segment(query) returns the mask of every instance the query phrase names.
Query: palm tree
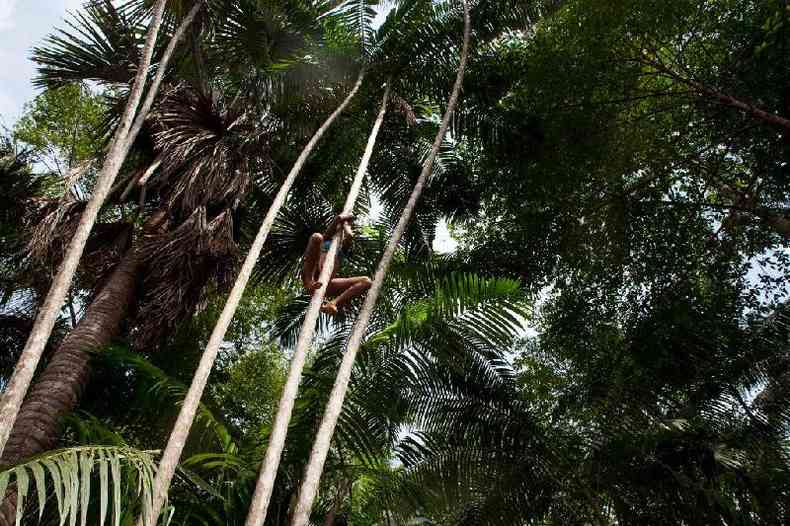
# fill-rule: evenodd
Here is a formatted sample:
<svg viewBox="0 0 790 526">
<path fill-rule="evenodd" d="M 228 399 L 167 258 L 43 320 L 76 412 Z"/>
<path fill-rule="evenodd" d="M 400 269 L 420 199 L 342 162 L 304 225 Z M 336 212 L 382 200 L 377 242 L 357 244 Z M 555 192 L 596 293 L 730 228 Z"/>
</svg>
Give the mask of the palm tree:
<svg viewBox="0 0 790 526">
<path fill-rule="evenodd" d="M 40 310 L 25 347 L 3 398 L 0 412 L 3 416 L 0 426 L 0 455 L 3 451 L 41 356 L 55 324 L 60 309 L 69 291 L 80 260 L 94 224 L 136 136 L 139 132 L 154 101 L 170 60 L 180 40 L 202 5 L 197 2 L 175 31 L 162 57 L 159 69 L 150 86 L 146 97 L 138 111 L 158 34 L 163 18 L 166 0 L 159 0 L 155 6 L 151 22 L 129 96 L 118 127 L 109 148 L 108 154 L 98 175 L 91 200 L 87 203 L 70 241 L 59 270 Z M 104 8 L 109 12 L 115 9 L 107 1 Z"/>
<path fill-rule="evenodd" d="M 120 262 L 88 307 L 86 315 L 55 352 L 21 411 L 2 464 L 9 465 L 52 446 L 57 439 L 60 422 L 75 406 L 90 376 L 91 352 L 105 347 L 119 331 L 131 305 L 137 305 L 136 322 L 131 332 L 141 347 L 149 344 L 199 307 L 208 286 L 223 286 L 238 249 L 233 218 L 252 182 L 265 182 L 271 174 L 270 147 L 274 130 L 282 127 L 267 105 L 240 102 L 242 92 L 253 101 L 264 100 L 271 86 L 254 79 L 231 91 L 223 82 L 221 63 L 216 62 L 212 71 L 206 63 L 193 80 L 167 76 L 168 92 L 142 127 L 147 141 L 137 141 L 135 161 L 111 194 L 111 205 L 106 211 L 118 225 L 108 247 L 116 247 L 123 253 Z M 69 59 L 54 60 L 58 50 L 66 55 L 75 47 L 95 52 L 84 64 L 115 63 L 126 48 L 92 47 L 83 43 L 73 46 L 54 39 L 54 50 L 39 50 L 37 57 L 48 66 L 42 69 L 42 81 L 54 83 L 76 73 Z M 135 40 L 136 31 L 133 24 L 126 24 L 126 37 L 117 35 L 119 14 L 110 4 L 92 7 L 79 22 L 86 24 L 85 33 L 96 36 L 95 27 L 105 31 L 107 41 L 124 43 Z M 45 217 L 39 228 L 57 232 L 57 238 L 68 236 L 84 203 L 69 203 L 65 214 L 54 204 L 44 208 Z M 118 85 L 117 72 L 85 68 L 85 79 L 105 74 L 104 82 Z M 130 220 L 147 225 L 138 233 L 124 216 L 130 207 L 134 212 Z M 201 52 L 211 56 L 211 42 L 202 50 L 184 58 L 201 60 Z M 125 12 L 131 21 L 135 18 L 132 2 Z M 249 89 L 257 84 L 263 92 Z M 143 294 L 136 294 L 141 282 Z M 279 23 L 292 24 L 287 18 Z M 277 42 L 268 43 L 274 50 Z"/>
<path fill-rule="evenodd" d="M 403 371 L 425 359 L 447 365 L 493 357 L 515 337 L 520 321 L 512 315 L 525 309 L 517 281 L 489 279 L 428 266 L 415 270 L 414 265 L 398 265 L 391 274 L 388 285 L 392 298 L 379 313 L 375 331 L 360 358 L 355 384 L 339 425 L 338 440 L 329 457 L 325 486 L 327 490 L 363 479 L 387 477 L 384 467 L 398 441 L 400 425 L 408 425 L 412 414 L 394 410 L 382 416 L 382 401 L 407 397 L 398 390 L 415 379 L 432 385 L 433 379 L 422 376 L 427 369 L 418 368 L 405 375 Z M 239 415 L 221 403 L 215 388 L 227 379 L 215 374 L 196 418 L 197 433 L 192 434 L 188 451 L 177 471 L 170 501 L 175 508 L 174 521 L 204 520 L 211 524 L 241 524 L 247 515 L 258 470 L 271 430 L 269 424 L 244 437 L 231 421 Z M 272 498 L 270 524 L 287 524 L 291 514 L 302 468 L 312 441 L 314 429 L 337 367 L 340 349 L 352 326 L 343 323 L 327 333 L 309 368 L 290 428 L 290 436 L 278 474 L 278 482 Z M 128 375 L 130 365 L 136 379 L 136 412 L 144 420 L 135 426 L 128 411 L 113 420 L 123 429 L 141 426 L 146 437 L 167 432 L 169 419 L 159 419 L 164 399 L 168 408 L 180 405 L 188 387 L 147 363 L 139 354 L 114 349 L 102 358 Z M 323 499 L 316 512 L 324 517 L 337 505 L 339 515 L 348 509 L 344 495 Z M 191 363 L 185 362 L 170 370 L 188 378 L 191 374 Z M 111 386 L 120 401 L 131 395 L 115 383 Z M 155 447 L 158 438 L 151 438 L 137 447 Z M 276 404 L 278 392 L 269 393 L 271 404 Z M 181 344 L 189 348 L 195 342 L 191 339 Z M 290 308 L 284 309 L 282 318 L 289 317 Z M 247 377 L 247 381 L 261 381 L 261 377 Z M 400 402 L 387 407 L 408 407 Z"/>
<path fill-rule="evenodd" d="M 0 455 L 3 452 L 26 393 L 65 299 L 94 223 L 120 169 L 130 145 L 129 132 L 133 129 L 135 113 L 140 102 L 167 0 L 159 0 L 156 5 L 141 58 L 138 64 L 135 80 L 116 135 L 113 140 L 104 166 L 98 177 L 93 199 L 88 204 L 74 234 L 60 269 L 40 311 L 14 373 L 4 394 L 0 411 Z M 155 96 L 156 90 L 153 86 L 148 95 L 151 102 Z M 138 122 L 145 118 L 145 114 L 140 111 Z"/>
<path fill-rule="evenodd" d="M 485 279 L 465 274 L 448 275 L 446 270 L 428 267 L 415 271 L 414 266 L 397 266 L 389 278 L 393 301 L 381 311 L 377 330 L 360 359 L 359 375 L 340 424 L 338 445 L 333 449 L 327 472 L 326 487 L 339 487 L 344 491 L 322 501 L 316 509 L 321 515 L 342 514 L 347 510 L 345 487 L 361 479 L 399 478 L 385 469 L 386 461 L 399 435 L 397 429 L 411 418 L 407 413 L 392 413 L 380 420 L 381 399 L 402 396 L 390 381 L 410 382 L 401 374 L 409 361 L 427 357 L 448 364 L 483 354 L 495 354 L 497 345 L 513 339 L 519 321 L 510 314 L 524 309 L 518 283 L 510 280 Z M 172 499 L 177 521 L 204 520 L 213 524 L 241 523 L 245 518 L 266 441 L 256 433 L 244 436 L 232 422 L 234 413 L 224 407 L 213 388 L 198 412 L 196 424 L 199 431 L 191 439 L 190 453 L 180 465 Z M 167 433 L 169 418 L 160 417 L 182 403 L 188 387 L 149 362 L 138 353 L 115 346 L 102 353 L 99 361 L 114 399 L 108 409 L 134 398 L 134 407 L 113 417 L 125 437 L 130 429 L 140 428 L 140 436 L 128 436 L 140 448 L 155 447 L 159 433 Z M 345 324 L 332 332 L 311 366 L 292 426 L 286 457 L 279 470 L 279 483 L 272 504 L 273 521 L 281 525 L 292 511 L 291 497 L 296 491 L 300 472 L 312 438 L 312 433 L 338 360 L 338 350 L 352 326 Z M 122 436 L 107 441 L 112 431 L 100 430 L 98 420 L 82 418 L 79 428 L 81 437 L 74 446 L 104 444 L 128 447 Z M 191 363 L 180 360 L 178 376 L 190 376 Z M 134 379 L 134 392 L 127 391 L 121 378 Z M 136 501 L 123 500 L 122 506 L 127 516 Z M 95 400 L 87 405 L 99 408 L 107 404 L 102 400 Z M 181 347 L 171 347 L 165 353 L 185 352 Z M 174 361 L 157 352 L 159 362 Z M 194 338 L 176 345 L 192 347 Z M 135 424 L 133 415 L 140 415 L 143 421 Z M 277 396 L 276 390 L 269 395 L 273 404 Z M 382 385 L 394 391 L 376 391 Z M 422 378 L 422 369 L 411 372 Z M 89 497 L 95 503 L 99 491 Z M 378 513 L 372 507 L 367 513 Z"/>
<path fill-rule="evenodd" d="M 454 368 L 436 363 L 405 364 L 400 367 L 418 366 L 423 374 L 403 380 L 399 374 L 381 375 L 371 389 L 391 398 L 395 392 L 404 397 L 405 412 L 414 416 L 413 433 L 398 444 L 396 456 L 403 467 L 401 489 L 393 488 L 393 510 L 403 518 L 419 510 L 436 522 L 485 524 L 520 523 L 663 523 L 668 517 L 708 523 L 742 516 L 736 507 L 724 502 L 748 502 L 754 524 L 782 523 L 785 511 L 780 503 L 786 496 L 786 451 L 778 427 L 771 430 L 760 404 L 751 405 L 748 412 L 732 410 L 740 395 L 776 358 L 776 344 L 786 336 L 786 325 L 779 319 L 755 325 L 743 346 L 727 348 L 727 354 L 749 355 L 750 372 L 733 369 L 715 379 L 694 378 L 690 385 L 701 382 L 689 397 L 685 387 L 670 394 L 667 382 L 678 382 L 677 374 L 660 378 L 648 375 L 627 385 L 616 379 L 631 367 L 623 361 L 606 365 L 612 358 L 603 342 L 592 351 L 600 357 L 588 372 L 581 361 L 568 365 L 561 350 L 530 342 L 522 347 L 522 362 L 517 369 L 509 360 L 495 360 L 496 353 L 474 364 Z M 663 348 L 681 346 L 690 356 L 700 357 L 717 346 L 712 340 L 700 342 L 679 333 L 657 344 Z M 652 332 L 645 340 L 628 342 L 646 353 L 655 352 Z M 419 499 L 414 499 L 410 488 L 420 487 Z M 697 319 L 697 323 L 710 328 L 710 320 Z M 777 467 L 769 476 L 764 463 Z M 686 368 L 690 369 L 697 358 L 689 358 Z"/>
</svg>

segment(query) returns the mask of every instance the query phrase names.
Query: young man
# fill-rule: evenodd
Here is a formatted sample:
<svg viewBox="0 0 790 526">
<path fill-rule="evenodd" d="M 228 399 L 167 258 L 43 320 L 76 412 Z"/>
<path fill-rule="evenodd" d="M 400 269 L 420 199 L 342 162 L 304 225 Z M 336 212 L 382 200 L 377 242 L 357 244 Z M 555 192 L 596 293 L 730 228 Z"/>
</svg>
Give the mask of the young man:
<svg viewBox="0 0 790 526">
<path fill-rule="evenodd" d="M 353 215 L 339 215 L 333 221 L 325 233 L 314 233 L 309 240 L 304 257 L 303 280 L 304 286 L 309 292 L 313 293 L 323 285 L 318 280 L 324 265 L 334 234 L 341 225 L 343 230 L 342 243 L 335 261 L 331 263 L 333 267 L 326 293 L 327 297 L 335 297 L 334 300 L 326 301 L 320 311 L 333 316 L 336 315 L 339 310 L 354 298 L 362 294 L 369 289 L 372 283 L 371 279 L 365 276 L 343 278 L 335 277 L 343 261 L 351 246 L 354 233 L 352 227 L 354 219 Z"/>
</svg>

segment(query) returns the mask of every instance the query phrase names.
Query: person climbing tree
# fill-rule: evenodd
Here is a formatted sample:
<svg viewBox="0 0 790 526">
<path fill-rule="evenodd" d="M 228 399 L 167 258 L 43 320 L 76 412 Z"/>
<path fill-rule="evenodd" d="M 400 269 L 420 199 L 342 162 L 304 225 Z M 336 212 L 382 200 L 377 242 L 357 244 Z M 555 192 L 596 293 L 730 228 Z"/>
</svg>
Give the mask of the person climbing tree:
<svg viewBox="0 0 790 526">
<path fill-rule="evenodd" d="M 337 215 L 324 234 L 314 233 L 308 242 L 304 257 L 304 265 L 302 277 L 305 289 L 312 294 L 321 288 L 323 284 L 317 280 L 325 263 L 331 243 L 332 238 L 337 230 L 342 227 L 342 242 L 341 249 L 337 254 L 326 294 L 332 296 L 336 299 L 325 302 L 320 311 L 333 316 L 337 314 L 338 310 L 356 297 L 360 295 L 370 288 L 372 280 L 366 276 L 343 278 L 336 277 L 343 260 L 349 254 L 354 234 L 353 229 L 354 215 Z"/>
</svg>

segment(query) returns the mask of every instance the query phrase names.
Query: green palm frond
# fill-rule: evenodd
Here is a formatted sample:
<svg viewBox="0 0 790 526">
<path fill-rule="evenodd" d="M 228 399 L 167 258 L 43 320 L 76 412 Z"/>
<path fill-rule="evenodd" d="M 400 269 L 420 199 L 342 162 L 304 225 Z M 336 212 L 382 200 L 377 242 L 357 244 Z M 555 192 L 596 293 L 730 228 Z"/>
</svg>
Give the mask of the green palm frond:
<svg viewBox="0 0 790 526">
<path fill-rule="evenodd" d="M 297 276 L 304 252 L 311 235 L 316 232 L 323 233 L 332 219 L 335 212 L 332 205 L 323 194 L 314 191 L 310 192 L 291 201 L 277 218 L 261 255 L 256 272 L 257 279 L 278 282 L 282 282 Z"/>
<path fill-rule="evenodd" d="M 484 278 L 473 274 L 453 273 L 435 277 L 431 268 L 425 273 L 404 274 L 398 286 L 405 294 L 405 304 L 399 316 L 386 328 L 371 336 L 364 346 L 368 350 L 384 344 L 403 347 L 426 335 L 433 329 L 443 327 L 463 332 L 469 339 L 486 341 L 492 346 L 507 345 L 521 328 L 528 313 L 519 283 L 515 280 L 500 278 Z"/>
<path fill-rule="evenodd" d="M 138 14 L 133 15 L 116 9 L 109 0 L 88 3 L 83 10 L 72 14 L 71 19 L 66 21 L 69 29 L 63 29 L 47 37 L 42 45 L 33 48 L 33 60 L 39 65 L 38 76 L 34 82 L 41 87 L 59 87 L 75 82 L 90 80 L 111 85 L 126 85 L 134 75 L 142 43 L 145 20 Z"/>
<path fill-rule="evenodd" d="M 338 4 L 326 12 L 321 16 L 326 20 L 330 20 L 343 26 L 356 36 L 360 46 L 361 54 L 365 56 L 370 54 L 375 32 L 373 28 L 373 22 L 376 16 L 375 6 L 381 3 L 379 0 L 345 0 L 336 3 Z"/>
<path fill-rule="evenodd" d="M 85 446 L 46 453 L 21 464 L 0 471 L 0 495 L 5 495 L 8 488 L 15 486 L 17 495 L 17 525 L 21 523 L 25 499 L 31 498 L 30 493 L 35 490 L 38 503 L 39 519 L 43 516 L 48 498 L 47 494 L 50 487 L 55 495 L 59 513 L 61 526 L 66 523 L 86 525 L 90 503 L 96 499 L 94 492 L 98 491 L 99 507 L 99 524 L 104 526 L 111 505 L 116 526 L 120 524 L 126 503 L 122 497 L 124 486 L 136 487 L 135 492 L 145 506 L 151 504 L 153 481 L 156 468 L 152 452 L 138 450 L 126 447 Z M 99 480 L 94 490 L 91 485 L 97 476 Z"/>
<path fill-rule="evenodd" d="M 102 421 L 94 415 L 86 413 L 74 413 L 64 418 L 64 427 L 70 430 L 77 444 L 91 444 L 122 447 L 129 446 L 123 436 L 106 422 Z"/>
<path fill-rule="evenodd" d="M 302 2 L 285 1 L 281 2 L 261 2 L 257 0 L 235 0 L 221 2 L 221 16 L 213 27 L 214 38 L 212 43 L 213 53 L 226 59 L 225 67 L 243 74 L 256 69 L 266 70 L 287 67 L 290 62 L 300 62 L 310 39 L 319 39 L 316 23 Z"/>
<path fill-rule="evenodd" d="M 160 405 L 163 399 L 171 400 L 177 407 L 182 403 L 188 390 L 188 386 L 170 376 L 164 371 L 154 365 L 139 354 L 132 352 L 125 348 L 117 346 L 113 346 L 101 351 L 102 358 L 117 366 L 124 366 L 132 368 L 140 377 L 142 383 L 151 406 L 156 407 Z M 230 453 L 236 452 L 238 448 L 232 434 L 227 427 L 213 411 L 201 402 L 197 413 L 195 422 L 202 431 L 213 435 L 223 451 Z"/>
<path fill-rule="evenodd" d="M 517 281 L 482 278 L 470 274 L 454 273 L 443 274 L 430 268 L 424 269 L 397 269 L 388 285 L 390 292 L 378 310 L 371 330 L 354 372 L 354 379 L 340 418 L 336 433 L 337 449 L 350 452 L 362 466 L 372 466 L 397 443 L 404 426 L 421 426 L 449 430 L 460 421 L 482 420 L 491 407 L 468 401 L 480 396 L 479 385 L 491 386 L 487 394 L 496 393 L 497 400 L 514 397 L 512 368 L 498 348 L 507 348 L 519 333 L 527 312 L 520 287 Z M 318 416 L 334 377 L 351 324 L 340 320 L 322 343 L 305 377 L 296 427 L 310 429 L 314 418 Z"/>
</svg>

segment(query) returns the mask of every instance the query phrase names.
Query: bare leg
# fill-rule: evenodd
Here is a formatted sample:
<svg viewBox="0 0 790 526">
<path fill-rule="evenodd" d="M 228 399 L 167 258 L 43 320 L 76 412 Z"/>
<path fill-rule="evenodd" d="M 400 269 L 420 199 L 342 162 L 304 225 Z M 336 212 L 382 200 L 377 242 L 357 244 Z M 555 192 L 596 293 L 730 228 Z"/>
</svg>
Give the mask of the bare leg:
<svg viewBox="0 0 790 526">
<path fill-rule="evenodd" d="M 352 278 L 337 278 L 332 280 L 328 288 L 328 293 L 333 294 L 340 294 L 335 299 L 324 304 L 322 308 L 322 312 L 332 315 L 337 314 L 338 310 L 344 306 L 353 299 L 368 290 L 373 282 L 367 277 L 354 277 Z"/>
<path fill-rule="evenodd" d="M 304 256 L 304 264 L 302 276 L 304 287 L 311 292 L 319 289 L 323 285 L 315 280 L 318 272 L 321 255 L 321 250 L 324 239 L 320 233 L 314 233 L 310 238 Z"/>
</svg>

